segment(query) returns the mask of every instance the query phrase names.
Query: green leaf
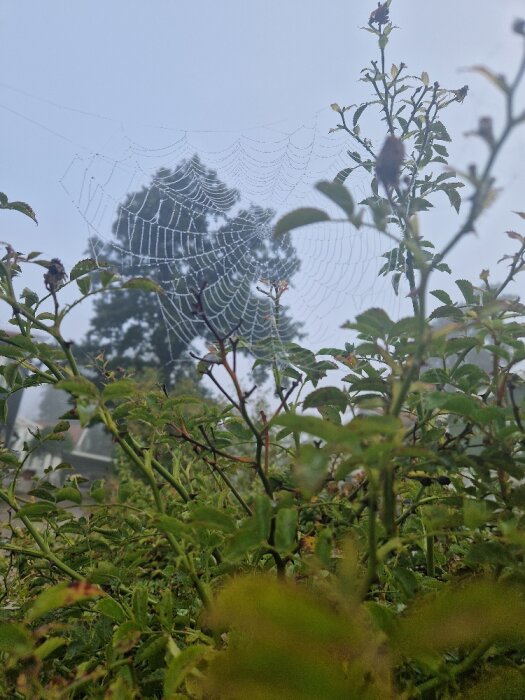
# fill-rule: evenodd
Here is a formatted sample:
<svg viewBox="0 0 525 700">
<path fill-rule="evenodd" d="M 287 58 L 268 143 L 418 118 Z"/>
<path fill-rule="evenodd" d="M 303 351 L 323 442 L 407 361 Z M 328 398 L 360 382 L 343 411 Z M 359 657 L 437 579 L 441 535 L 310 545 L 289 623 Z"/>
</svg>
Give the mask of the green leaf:
<svg viewBox="0 0 525 700">
<path fill-rule="evenodd" d="M 173 700 L 174 696 L 189 673 L 198 666 L 198 664 L 211 652 L 210 647 L 202 645 L 192 645 L 183 650 L 169 661 L 164 681 L 164 692 L 163 697 L 167 700 Z"/>
<path fill-rule="evenodd" d="M 476 542 L 472 543 L 465 557 L 465 563 L 471 568 L 486 567 L 493 570 L 497 567 L 503 567 L 511 565 L 514 563 L 511 551 L 502 542 L 495 541 Z"/>
<path fill-rule="evenodd" d="M 392 641 L 400 653 L 409 658 L 425 661 L 433 654 L 440 654 L 447 650 L 472 645 L 478 645 L 483 641 L 500 641 L 507 645 L 517 642 L 522 643 L 525 638 L 525 608 L 521 592 L 511 586 L 491 580 L 479 580 L 472 582 L 467 582 L 459 586 L 447 586 L 441 592 L 418 601 L 407 610 L 401 618 L 397 634 Z"/>
<path fill-rule="evenodd" d="M 393 325 L 393 321 L 389 317 L 385 310 L 378 308 L 371 308 L 361 314 L 357 315 L 355 323 L 345 323 L 343 327 L 357 330 L 358 332 L 368 336 L 384 338 L 390 331 Z"/>
<path fill-rule="evenodd" d="M 353 170 L 350 166 L 339 171 L 333 181 L 338 183 L 343 184 Z"/>
<path fill-rule="evenodd" d="M 269 537 L 270 531 L 271 520 L 273 509 L 270 499 L 265 495 L 257 495 L 254 500 L 254 519 L 255 527 L 259 537 L 259 541 L 264 541 Z"/>
<path fill-rule="evenodd" d="M 366 108 L 370 106 L 370 103 L 365 103 L 361 105 L 355 110 L 355 111 L 353 115 L 353 124 L 354 128 L 356 127 L 361 116 L 362 115 Z"/>
<path fill-rule="evenodd" d="M 25 353 L 23 349 L 21 348 L 5 344 L 0 344 L 0 356 L 5 357 L 12 359 L 23 358 Z"/>
<path fill-rule="evenodd" d="M 439 300 L 439 301 L 446 305 L 451 306 L 453 305 L 453 302 L 451 298 L 445 291 L 441 290 L 434 290 L 429 293 Z"/>
<path fill-rule="evenodd" d="M 332 181 L 321 181 L 316 184 L 316 189 L 319 191 L 340 207 L 346 213 L 349 218 L 351 218 L 354 212 L 355 206 L 354 201 L 349 191 L 341 183 Z"/>
<path fill-rule="evenodd" d="M 471 282 L 467 280 L 463 279 L 459 279 L 455 281 L 462 294 L 467 304 L 479 304 L 479 296 L 475 294 L 473 286 Z"/>
<path fill-rule="evenodd" d="M 419 587 L 417 579 L 413 571 L 403 567 L 394 567 L 392 571 L 393 576 L 401 591 L 405 601 L 412 599 L 415 595 Z"/>
<path fill-rule="evenodd" d="M 173 596 L 170 589 L 166 588 L 157 607 L 160 623 L 166 632 L 170 633 L 172 629 L 174 613 L 173 612 Z"/>
<path fill-rule="evenodd" d="M 283 216 L 275 225 L 273 233 L 274 237 L 280 236 L 291 230 L 312 224 L 322 222 L 329 221 L 330 217 L 323 211 L 319 209 L 310 207 L 303 207 L 295 210 Z"/>
<path fill-rule="evenodd" d="M 465 527 L 472 529 L 476 529 L 482 525 L 486 524 L 490 520 L 492 519 L 492 513 L 489 509 L 486 502 L 469 499 L 464 499 L 463 506 L 463 518 Z"/>
<path fill-rule="evenodd" d="M 233 534 L 224 551 L 225 557 L 230 560 L 236 561 L 243 558 L 257 547 L 260 547 L 264 540 L 258 525 L 255 519 L 251 518 L 244 521 L 240 528 Z"/>
<path fill-rule="evenodd" d="M 432 408 L 438 408 L 442 411 L 457 414 L 468 418 L 473 419 L 480 407 L 480 403 L 478 399 L 472 396 L 456 393 L 451 394 L 444 392 L 429 392 L 424 395 L 424 399 L 428 406 Z"/>
<path fill-rule="evenodd" d="M 130 379 L 121 379 L 112 382 L 111 384 L 104 386 L 102 394 L 104 401 L 128 398 L 134 395 L 138 390 L 137 383 Z"/>
<path fill-rule="evenodd" d="M 98 398 L 99 394 L 98 389 L 94 383 L 84 377 L 75 377 L 58 381 L 54 386 L 58 389 L 64 390 L 76 397 L 81 397 Z"/>
<path fill-rule="evenodd" d="M 143 291 L 148 292 L 153 292 L 159 294 L 164 294 L 163 288 L 154 281 L 150 279 L 146 278 L 140 278 L 132 278 L 126 281 L 122 284 L 122 288 L 126 289 L 130 289 Z"/>
<path fill-rule="evenodd" d="M 193 535 L 186 523 L 174 517 L 163 515 L 158 515 L 155 520 L 155 525 L 164 532 L 167 532 L 174 535 L 179 538 L 189 539 L 190 540 L 194 539 Z"/>
<path fill-rule="evenodd" d="M 61 420 L 53 426 L 52 431 L 54 433 L 61 433 L 66 432 L 69 430 L 70 426 L 70 422 L 67 420 Z"/>
<path fill-rule="evenodd" d="M 98 601 L 95 607 L 101 614 L 118 623 L 122 623 L 127 619 L 127 615 L 121 605 L 117 601 L 110 597 L 106 597 Z"/>
<path fill-rule="evenodd" d="M 139 584 L 134 587 L 132 598 L 132 607 L 134 619 L 141 630 L 145 630 L 148 625 L 148 617 L 147 613 L 148 609 L 148 587 L 144 584 Z"/>
<path fill-rule="evenodd" d="M 327 406 L 334 406 L 343 414 L 348 405 L 348 395 L 336 387 L 321 387 L 310 393 L 303 401 L 303 407 L 305 410 L 309 408 L 321 408 Z"/>
<path fill-rule="evenodd" d="M 445 193 L 448 198 L 450 203 L 457 213 L 459 213 L 461 207 L 462 199 L 456 188 L 448 187 L 446 188 L 441 188 Z"/>
<path fill-rule="evenodd" d="M 84 427 L 88 426 L 93 420 L 96 416 L 99 408 L 98 403 L 94 401 L 87 401 L 84 399 L 80 399 L 77 403 L 77 412 L 79 421 L 81 426 Z"/>
<path fill-rule="evenodd" d="M 38 224 L 35 213 L 31 207 L 31 206 L 24 202 L 19 201 L 11 202 L 8 201 L 6 196 L 2 193 L 2 197 L 0 200 L 0 209 L 4 209 L 17 211 L 32 219 L 36 223 Z"/>
<path fill-rule="evenodd" d="M 447 384 L 449 381 L 449 377 L 447 372 L 440 368 L 434 368 L 424 372 L 421 376 L 421 381 L 426 382 L 437 384 Z"/>
<path fill-rule="evenodd" d="M 448 157 L 449 156 L 447 148 L 441 144 L 433 144 L 433 147 L 436 152 L 440 155 L 444 157 Z"/>
<path fill-rule="evenodd" d="M 30 654 L 33 647 L 33 640 L 30 631 L 20 624 L 16 623 L 12 623 L 0 622 L 0 651 L 18 655 L 23 656 Z"/>
<path fill-rule="evenodd" d="M 330 423 L 325 420 L 313 417 L 289 413 L 278 417 L 275 421 L 276 424 L 291 428 L 295 431 L 307 433 L 321 438 L 329 443 L 342 445 L 346 444 L 353 445 L 361 440 L 375 435 L 396 436 L 402 428 L 401 420 L 392 416 L 370 415 L 360 415 L 345 425 L 341 426 Z"/>
<path fill-rule="evenodd" d="M 38 294 L 29 288 L 25 287 L 21 293 L 21 297 L 26 305 L 30 307 L 35 305 L 39 300 Z"/>
<path fill-rule="evenodd" d="M 57 510 L 55 506 L 51 503 L 38 502 L 38 503 L 27 504 L 18 510 L 16 517 L 26 517 L 30 519 L 40 519 L 45 516 Z"/>
<path fill-rule="evenodd" d="M 164 666 L 164 661 L 166 654 L 166 649 L 169 643 L 169 640 L 167 636 L 163 634 L 154 634 L 150 636 L 149 640 L 144 642 L 135 657 L 135 662 L 139 664 L 145 662 L 152 668 L 156 668 L 160 666 Z"/>
<path fill-rule="evenodd" d="M 278 511 L 276 518 L 275 539 L 275 545 L 277 549 L 284 553 L 290 552 L 295 547 L 297 532 L 297 519 L 298 513 L 296 508 L 283 508 Z"/>
<path fill-rule="evenodd" d="M 434 309 L 430 315 L 429 320 L 432 320 L 436 318 L 444 318 L 453 320 L 457 320 L 461 321 L 463 318 L 463 312 L 455 306 L 448 305 L 441 306 Z"/>
<path fill-rule="evenodd" d="M 326 450 L 320 449 L 313 445 L 305 444 L 300 447 L 294 467 L 294 477 L 298 487 L 306 498 L 310 498 L 318 493 L 322 486 L 327 475 L 330 455 Z"/>
<path fill-rule="evenodd" d="M 113 635 L 113 647 L 117 653 L 122 654 L 133 648 L 139 643 L 141 636 L 141 632 L 138 628 L 135 622 L 131 620 L 127 620 L 118 626 Z M 118 695 L 115 697 L 120 699 L 123 695 Z"/>
<path fill-rule="evenodd" d="M 307 592 L 307 586 L 296 586 L 260 576 L 236 579 L 221 590 L 211 616 L 211 624 L 218 632 L 226 628 L 235 628 L 235 635 L 231 635 L 227 647 L 212 658 L 208 676 L 207 697 L 312 700 L 353 698 L 367 700 L 393 697 L 388 652 L 385 648 L 384 635 L 373 629 L 368 615 L 350 605 L 336 611 L 324 596 Z"/>
<path fill-rule="evenodd" d="M 192 508 L 190 512 L 190 520 L 192 524 L 199 525 L 212 530 L 217 530 L 231 533 L 235 531 L 235 522 L 226 510 L 219 510 L 210 506 L 199 505 Z"/>
<path fill-rule="evenodd" d="M 32 621 L 59 608 L 66 607 L 81 601 L 92 599 L 106 594 L 99 586 L 91 584 L 85 581 L 75 581 L 70 583 L 63 582 L 45 589 L 37 598 L 27 613 L 27 620 Z"/>
<path fill-rule="evenodd" d="M 110 270 L 99 270 L 99 276 L 102 287 L 105 288 L 112 282 L 120 278 L 118 274 Z"/>
<path fill-rule="evenodd" d="M 67 640 L 62 637 L 51 637 L 47 639 L 35 649 L 33 653 L 37 659 L 42 660 L 46 659 L 48 657 L 58 649 L 67 644 Z"/>
<path fill-rule="evenodd" d="M 449 142 L 451 142 L 451 138 L 444 124 L 440 121 L 436 121 L 431 124 L 431 129 L 434 135 L 434 139 Z"/>
<path fill-rule="evenodd" d="M 70 273 L 70 279 L 73 280 L 94 270 L 100 269 L 100 267 L 107 267 L 109 263 L 98 263 L 96 260 L 89 258 L 80 261 L 75 264 Z"/>
<path fill-rule="evenodd" d="M 82 495 L 78 488 L 71 486 L 66 486 L 57 490 L 53 493 L 56 502 L 65 501 L 71 501 L 78 504 L 82 504 Z"/>
<path fill-rule="evenodd" d="M 90 277 L 83 277 L 77 280 L 77 285 L 80 291 L 83 295 L 87 295 L 89 292 L 91 288 L 91 281 Z"/>
</svg>

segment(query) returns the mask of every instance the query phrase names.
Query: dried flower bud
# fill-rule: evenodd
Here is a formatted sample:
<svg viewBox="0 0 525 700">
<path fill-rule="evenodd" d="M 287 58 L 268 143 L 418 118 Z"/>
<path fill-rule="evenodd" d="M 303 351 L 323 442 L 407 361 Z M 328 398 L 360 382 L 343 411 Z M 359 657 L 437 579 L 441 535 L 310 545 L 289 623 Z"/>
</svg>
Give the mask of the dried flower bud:
<svg viewBox="0 0 525 700">
<path fill-rule="evenodd" d="M 513 24 L 512 27 L 513 31 L 517 34 L 522 35 L 520 36 L 525 36 L 525 20 L 523 19 L 516 19 Z"/>
<path fill-rule="evenodd" d="M 46 289 L 53 294 L 55 293 L 60 286 L 64 283 L 67 278 L 64 266 L 58 258 L 53 258 L 50 262 L 47 271 L 44 275 L 44 281 Z"/>
<path fill-rule="evenodd" d="M 468 93 L 469 87 L 468 85 L 465 85 L 459 89 L 455 90 L 452 91 L 456 101 L 460 103 L 462 103 Z"/>
<path fill-rule="evenodd" d="M 279 280 L 275 285 L 275 287 L 276 291 L 279 296 L 281 295 L 289 289 L 289 284 L 287 280 Z"/>
<path fill-rule="evenodd" d="M 378 6 L 371 14 L 369 18 L 369 24 L 373 24 L 376 23 L 381 26 L 389 21 L 389 10 L 387 1 L 382 3 L 378 2 Z"/>
<path fill-rule="evenodd" d="M 394 186 L 398 184 L 404 156 L 404 147 L 402 141 L 395 136 L 390 135 L 386 140 L 380 152 L 376 162 L 376 174 L 379 181 L 387 188 Z"/>
<path fill-rule="evenodd" d="M 478 127 L 477 134 L 482 138 L 490 145 L 494 145 L 493 123 L 491 117 L 481 117 L 479 121 Z"/>
<path fill-rule="evenodd" d="M 482 281 L 487 282 L 490 274 L 489 269 L 482 269 L 482 270 L 479 276 Z"/>
</svg>

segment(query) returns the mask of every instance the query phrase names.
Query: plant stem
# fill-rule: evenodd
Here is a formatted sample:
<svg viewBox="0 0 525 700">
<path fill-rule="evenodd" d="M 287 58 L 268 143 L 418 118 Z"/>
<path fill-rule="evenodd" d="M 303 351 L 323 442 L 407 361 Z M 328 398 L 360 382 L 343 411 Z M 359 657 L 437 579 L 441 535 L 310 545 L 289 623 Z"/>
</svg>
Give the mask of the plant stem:
<svg viewBox="0 0 525 700">
<path fill-rule="evenodd" d="M 418 697 L 423 695 L 429 691 L 440 687 L 454 680 L 459 676 L 472 669 L 477 662 L 488 650 L 492 645 L 492 641 L 483 641 L 461 662 L 447 669 L 447 676 L 437 676 L 421 684 L 415 688 L 415 692 Z"/>
<path fill-rule="evenodd" d="M 367 589 L 377 580 L 377 499 L 374 491 L 369 490 L 368 497 L 368 552 L 367 550 L 368 558 Z"/>
<path fill-rule="evenodd" d="M 433 535 L 426 536 L 426 562 L 427 576 L 431 577 L 435 577 L 435 572 L 434 549 L 435 539 Z"/>
<path fill-rule="evenodd" d="M 393 464 L 387 464 L 384 468 L 382 473 L 383 479 L 383 520 L 387 535 L 389 536 L 393 536 L 396 530 L 395 517 L 395 495 L 394 484 L 395 482 Z"/>
</svg>

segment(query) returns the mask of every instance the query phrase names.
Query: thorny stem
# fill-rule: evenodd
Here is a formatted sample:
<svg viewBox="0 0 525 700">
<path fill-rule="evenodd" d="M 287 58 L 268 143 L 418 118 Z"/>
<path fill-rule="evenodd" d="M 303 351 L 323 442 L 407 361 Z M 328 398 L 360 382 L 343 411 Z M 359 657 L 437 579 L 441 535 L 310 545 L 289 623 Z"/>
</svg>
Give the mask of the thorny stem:
<svg viewBox="0 0 525 700">
<path fill-rule="evenodd" d="M 237 401 L 229 399 L 234 407 L 238 410 L 255 439 L 256 444 L 254 466 L 265 491 L 269 498 L 273 500 L 273 490 L 263 468 L 264 428 L 260 431 L 254 424 L 247 410 L 247 396 L 241 386 L 236 372 L 230 363 L 228 357 L 228 349 L 226 345 L 229 335 L 224 337 L 217 331 L 208 319 L 204 306 L 202 297 L 205 285 L 199 290 L 194 293 L 196 301 L 195 310 L 214 337 L 219 351 L 220 364 L 226 372 L 235 390 Z M 236 353 L 236 345 L 233 345 L 233 352 Z M 213 379 L 217 386 L 220 384 Z M 211 368 L 207 374 L 211 374 Z M 239 328 L 240 322 L 235 329 Z"/>
<path fill-rule="evenodd" d="M 415 692 L 418 697 L 424 695 L 429 691 L 440 687 L 454 680 L 459 676 L 471 670 L 492 645 L 493 641 L 483 641 L 475 647 L 475 649 L 460 662 L 457 664 L 447 668 L 447 672 L 446 676 L 440 675 L 432 678 L 416 687 Z"/>
<path fill-rule="evenodd" d="M 43 558 L 53 563 L 60 570 L 67 575 L 75 580 L 83 581 L 84 577 L 81 574 L 70 567 L 50 549 L 47 543 L 38 530 L 27 516 L 19 513 L 20 509 L 15 499 L 8 496 L 4 491 L 0 490 L 0 500 L 3 500 L 11 509 L 15 511 L 34 541 L 40 549 Z"/>
<path fill-rule="evenodd" d="M 164 536 L 177 556 L 184 561 L 186 569 L 191 580 L 203 605 L 207 609 L 210 607 L 211 601 L 210 597 L 195 569 L 194 563 L 190 553 L 185 551 L 171 532 L 163 532 Z M 164 505 L 155 479 L 152 464 L 152 448 L 148 448 L 145 452 L 144 459 L 142 463 L 142 472 L 149 481 L 159 515 L 163 515 L 165 511 Z"/>
<path fill-rule="evenodd" d="M 253 515 L 252 511 L 246 502 L 238 491 L 225 472 L 218 464 L 216 461 L 212 461 L 202 456 L 203 461 L 210 466 L 213 472 L 217 473 L 228 487 L 241 506 L 247 514 L 247 515 L 251 516 Z"/>
<path fill-rule="evenodd" d="M 265 412 L 261 409 L 260 413 L 263 425 L 264 443 L 264 472 L 266 476 L 268 476 L 269 464 L 270 437 L 269 434 L 269 426 Z"/>
<path fill-rule="evenodd" d="M 515 77 L 510 86 L 506 87 L 506 123 L 499 137 L 491 148 L 481 175 L 477 181 L 467 216 L 464 222 L 457 232 L 444 247 L 434 258 L 431 265 L 422 266 L 418 291 L 419 305 L 417 341 L 416 351 L 411 364 L 401 384 L 391 408 L 390 413 L 395 416 L 399 415 L 412 382 L 418 375 L 427 342 L 426 319 L 426 294 L 430 275 L 463 237 L 474 230 L 474 225 L 483 210 L 483 204 L 491 185 L 491 173 L 495 162 L 513 128 L 524 120 L 524 115 L 514 116 L 514 98 L 517 87 L 525 72 L 525 51 Z"/>
</svg>

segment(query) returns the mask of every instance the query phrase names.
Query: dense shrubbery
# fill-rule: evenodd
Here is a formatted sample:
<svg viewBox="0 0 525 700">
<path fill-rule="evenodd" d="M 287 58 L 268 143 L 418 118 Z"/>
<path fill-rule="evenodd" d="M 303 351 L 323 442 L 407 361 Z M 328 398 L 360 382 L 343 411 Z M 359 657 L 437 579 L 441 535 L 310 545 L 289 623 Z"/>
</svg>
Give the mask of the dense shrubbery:
<svg viewBox="0 0 525 700">
<path fill-rule="evenodd" d="M 365 310 L 348 327 L 355 339 L 343 348 L 324 348 L 318 356 L 294 344 L 287 348 L 289 364 L 270 363 L 278 398 L 273 412 L 251 408 L 252 386 L 236 373 L 238 337 L 215 334 L 197 289 L 194 307 L 214 337 L 215 349 L 198 364 L 223 393 L 223 401 L 211 402 L 192 395 L 171 395 L 129 376 L 119 376 L 100 358 L 97 382 L 78 370 L 71 343 L 62 335 L 61 322 L 74 305 L 60 306 L 60 289 L 66 284 L 61 264 L 8 248 L 0 267 L 1 300 L 12 310 L 13 333 L 0 338 L 5 394 L 45 383 L 69 392 L 76 407 L 53 428 L 57 440 L 68 430 L 68 420 L 103 423 L 118 446 L 118 477 L 112 482 L 91 484 L 88 498 L 74 475 L 59 488 L 44 480 L 34 485 L 30 500 L 18 497 L 16 486 L 27 455 L 0 451 L 4 479 L 0 497 L 12 512 L 0 542 L 4 608 L 0 625 L 0 696 L 8 698 L 370 698 L 516 698 L 525 696 L 525 507 L 521 361 L 525 358 L 524 305 L 502 294 L 524 265 L 525 235 L 508 233 L 517 242 L 503 282 L 493 285 L 486 270 L 477 281 L 457 280 L 458 299 L 430 286 L 434 271 L 447 272 L 446 257 L 455 244 L 466 245 L 479 217 L 494 198 L 493 163 L 508 138 L 525 117 L 513 103 L 525 66 L 525 57 L 512 81 L 481 69 L 506 101 L 506 122 L 498 135 L 488 117 L 481 118 L 477 132 L 489 150 L 485 163 L 460 177 L 446 168 L 448 133 L 442 113 L 464 100 L 466 88 L 448 91 L 427 78 L 410 76 L 404 63 L 387 70 L 385 52 L 391 27 L 388 2 L 373 12 L 367 29 L 378 39 L 380 57 L 361 73 L 373 92 L 371 102 L 354 109 L 332 105 L 356 150 L 349 152 L 354 164 L 318 187 L 355 227 L 382 231 L 393 243 L 382 273 L 392 277 L 394 291 L 407 278 L 414 315 L 395 322 L 380 308 Z M 87 259 L 70 271 L 68 284 L 78 284 L 81 299 L 118 288 L 160 291 L 152 281 L 139 279 L 123 280 Z M 421 217 L 444 193 L 462 218 L 456 231 L 439 251 L 421 236 Z M 388 131 L 380 150 L 358 129 L 361 115 L 378 109 Z M 47 295 L 14 288 L 25 264 L 44 265 Z M 277 225 L 275 235 L 330 216 L 319 209 L 306 208 L 286 215 Z M 370 174 L 370 196 L 357 205 L 343 183 L 357 167 Z M 341 366 L 348 372 L 338 387 L 319 383 Z M 31 208 L 1 196 L 0 205 L 34 216 Z M 281 280 L 270 287 L 277 308 L 286 286 Z M 488 371 L 474 361 L 480 349 L 491 358 Z M 518 21 L 513 30 L 523 42 L 524 24 Z M 428 313 L 429 293 L 441 304 Z M 459 190 L 466 185 L 469 194 L 462 208 Z"/>
</svg>

